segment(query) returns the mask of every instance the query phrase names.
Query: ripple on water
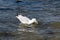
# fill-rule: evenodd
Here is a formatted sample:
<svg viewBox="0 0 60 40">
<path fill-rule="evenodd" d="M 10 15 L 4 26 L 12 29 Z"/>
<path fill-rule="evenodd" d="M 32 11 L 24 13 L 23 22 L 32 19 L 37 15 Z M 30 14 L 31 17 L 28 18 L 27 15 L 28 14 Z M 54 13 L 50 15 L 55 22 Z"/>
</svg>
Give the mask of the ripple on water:
<svg viewBox="0 0 60 40">
<path fill-rule="evenodd" d="M 40 0 L 28 0 L 24 1 L 26 0 L 20 0 L 23 2 L 16 3 L 15 0 L 8 0 L 10 1 L 6 0 L 0 0 L 0 31 L 2 32 L 3 30 L 4 33 L 0 33 L 2 34 L 2 36 L 0 35 L 0 39 L 3 40 L 60 40 L 60 24 L 59 26 L 60 22 L 59 24 L 60 20 L 60 14 L 59 16 L 60 12 L 60 8 L 59 4 L 60 4 L 59 0 L 46 0 L 48 1 Z M 34 18 L 33 17 L 37 18 L 37 20 L 42 24 L 38 24 L 40 25 L 36 28 L 32 29 L 31 28 L 29 29 L 30 28 L 20 29 L 18 28 L 20 23 L 19 21 L 15 16 L 17 12 L 20 12 L 18 13 L 26 16 L 30 18 Z M 20 8 L 18 11 L 17 7 L 21 7 Z M 20 32 L 18 32 L 19 29 Z"/>
</svg>

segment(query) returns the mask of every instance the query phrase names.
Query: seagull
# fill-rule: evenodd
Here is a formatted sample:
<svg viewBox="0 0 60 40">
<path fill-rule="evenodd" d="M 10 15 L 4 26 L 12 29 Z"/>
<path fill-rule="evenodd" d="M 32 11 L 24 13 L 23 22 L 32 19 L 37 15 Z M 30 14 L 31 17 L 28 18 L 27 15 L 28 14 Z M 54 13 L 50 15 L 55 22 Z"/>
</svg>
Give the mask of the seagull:
<svg viewBox="0 0 60 40">
<path fill-rule="evenodd" d="M 36 18 L 29 19 L 28 17 L 20 15 L 15 16 L 17 17 L 22 24 L 28 24 L 29 25 L 35 23 L 33 24 L 38 24 L 38 20 L 37 22 Z"/>
</svg>

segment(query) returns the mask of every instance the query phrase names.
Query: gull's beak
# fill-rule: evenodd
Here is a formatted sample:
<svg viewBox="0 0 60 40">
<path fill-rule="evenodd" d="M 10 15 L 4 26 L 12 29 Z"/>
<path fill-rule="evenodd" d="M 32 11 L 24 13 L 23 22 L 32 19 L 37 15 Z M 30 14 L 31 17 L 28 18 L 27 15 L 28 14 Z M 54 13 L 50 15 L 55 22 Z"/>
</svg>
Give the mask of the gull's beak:
<svg viewBox="0 0 60 40">
<path fill-rule="evenodd" d="M 38 24 L 38 21 L 36 21 L 36 24 Z"/>
</svg>

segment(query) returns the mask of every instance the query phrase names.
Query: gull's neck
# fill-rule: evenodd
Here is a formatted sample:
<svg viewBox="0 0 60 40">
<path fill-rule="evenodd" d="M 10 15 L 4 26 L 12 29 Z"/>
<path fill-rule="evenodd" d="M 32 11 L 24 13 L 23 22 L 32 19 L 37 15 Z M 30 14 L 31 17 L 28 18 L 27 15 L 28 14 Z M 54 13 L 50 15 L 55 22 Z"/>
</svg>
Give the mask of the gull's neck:
<svg viewBox="0 0 60 40">
<path fill-rule="evenodd" d="M 35 20 L 31 20 L 27 23 L 30 24 L 34 23 Z"/>
</svg>

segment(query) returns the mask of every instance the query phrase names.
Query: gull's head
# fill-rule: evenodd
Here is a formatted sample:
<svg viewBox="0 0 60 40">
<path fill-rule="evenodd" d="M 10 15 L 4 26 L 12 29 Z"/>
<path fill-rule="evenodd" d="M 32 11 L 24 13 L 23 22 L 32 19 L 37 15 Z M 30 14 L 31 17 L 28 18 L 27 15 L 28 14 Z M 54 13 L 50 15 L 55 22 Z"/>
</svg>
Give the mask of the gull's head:
<svg viewBox="0 0 60 40">
<path fill-rule="evenodd" d="M 31 20 L 34 21 L 34 24 L 38 24 L 38 21 L 34 18 Z"/>
</svg>

